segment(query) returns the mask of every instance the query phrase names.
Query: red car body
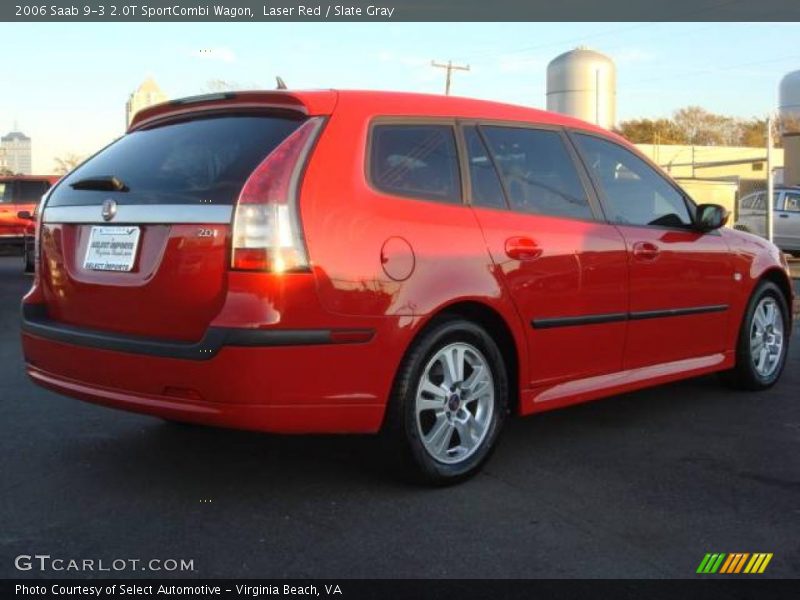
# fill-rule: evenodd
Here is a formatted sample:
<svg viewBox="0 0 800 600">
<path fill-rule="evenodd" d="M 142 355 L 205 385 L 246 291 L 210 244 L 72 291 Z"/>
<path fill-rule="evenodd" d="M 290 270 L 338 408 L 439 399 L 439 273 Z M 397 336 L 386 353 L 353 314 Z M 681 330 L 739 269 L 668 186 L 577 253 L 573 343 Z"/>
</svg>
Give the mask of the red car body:
<svg viewBox="0 0 800 600">
<path fill-rule="evenodd" d="M 30 219 L 19 218 L 18 214 L 27 210 L 32 216 L 42 196 L 59 178 L 54 176 L 17 175 L 13 176 L 0 176 L 0 242 L 22 243 L 26 236 L 33 234 L 33 225 Z"/>
<path fill-rule="evenodd" d="M 239 270 L 230 266 L 261 258 L 232 252 L 235 241 L 230 207 L 214 220 L 199 217 L 165 224 L 141 211 L 126 215 L 141 226 L 138 254 L 130 272 L 96 271 L 83 266 L 91 226 L 98 223 L 103 192 L 86 220 L 47 205 L 40 231 L 40 268 L 23 304 L 23 345 L 28 374 L 38 384 L 90 402 L 171 419 L 271 432 L 376 432 L 381 428 L 399 364 L 419 334 L 444 311 L 480 323 L 497 341 L 510 368 L 514 412 L 524 415 L 733 367 L 737 338 L 747 303 L 758 281 L 775 281 L 791 306 L 792 293 L 785 260 L 775 247 L 762 239 L 724 227 L 711 234 L 687 228 L 626 226 L 602 218 L 570 219 L 474 206 L 461 128 L 472 124 L 545 128 L 565 137 L 584 131 L 637 153 L 624 139 L 581 121 L 533 109 L 452 97 L 354 91 L 276 92 L 241 92 L 160 105 L 138 113 L 129 135 L 171 120 L 178 122 L 226 111 L 273 110 L 307 119 L 320 116 L 321 129 L 296 180 L 298 215 L 308 260 L 307 270 Z M 380 123 L 439 123 L 457 132 L 462 202 L 449 204 L 378 190 L 370 178 L 371 129 Z M 588 175 L 574 148 L 570 152 L 588 188 Z M 60 182 L 50 197 L 70 182 Z"/>
</svg>

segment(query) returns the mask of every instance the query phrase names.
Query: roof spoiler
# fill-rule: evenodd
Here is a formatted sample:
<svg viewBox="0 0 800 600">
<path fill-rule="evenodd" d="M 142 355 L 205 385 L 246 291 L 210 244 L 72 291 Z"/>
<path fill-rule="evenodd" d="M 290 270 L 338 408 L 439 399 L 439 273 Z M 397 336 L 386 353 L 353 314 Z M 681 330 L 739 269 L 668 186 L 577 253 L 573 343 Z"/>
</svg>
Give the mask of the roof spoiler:
<svg viewBox="0 0 800 600">
<path fill-rule="evenodd" d="M 128 132 L 143 128 L 161 120 L 191 113 L 216 110 L 220 108 L 275 108 L 294 111 L 311 116 L 331 114 L 335 105 L 338 93 L 333 90 L 309 91 L 304 92 L 283 90 L 270 90 L 268 91 L 236 91 L 212 93 L 181 98 L 150 106 L 137 112 L 129 125 Z"/>
</svg>

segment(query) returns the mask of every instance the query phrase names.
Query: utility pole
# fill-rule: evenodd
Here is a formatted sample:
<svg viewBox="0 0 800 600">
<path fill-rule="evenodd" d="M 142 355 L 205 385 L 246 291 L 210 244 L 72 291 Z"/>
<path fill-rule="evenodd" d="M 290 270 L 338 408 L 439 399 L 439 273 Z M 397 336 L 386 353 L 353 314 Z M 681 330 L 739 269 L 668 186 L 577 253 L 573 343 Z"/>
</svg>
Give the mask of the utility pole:
<svg viewBox="0 0 800 600">
<path fill-rule="evenodd" d="M 770 114 L 767 119 L 767 126 L 766 136 L 767 140 L 766 157 L 767 196 L 766 201 L 766 219 L 767 239 L 773 243 L 774 231 L 774 190 L 772 149 L 773 143 L 773 137 L 772 133 L 773 123 L 773 116 Z"/>
<path fill-rule="evenodd" d="M 463 66 L 457 65 L 453 65 L 452 60 L 448 60 L 447 64 L 439 63 L 435 61 L 431 61 L 431 66 L 438 68 L 446 69 L 446 74 L 445 95 L 450 95 L 452 71 L 457 70 L 466 71 L 470 71 L 470 66 L 468 65 Z"/>
</svg>

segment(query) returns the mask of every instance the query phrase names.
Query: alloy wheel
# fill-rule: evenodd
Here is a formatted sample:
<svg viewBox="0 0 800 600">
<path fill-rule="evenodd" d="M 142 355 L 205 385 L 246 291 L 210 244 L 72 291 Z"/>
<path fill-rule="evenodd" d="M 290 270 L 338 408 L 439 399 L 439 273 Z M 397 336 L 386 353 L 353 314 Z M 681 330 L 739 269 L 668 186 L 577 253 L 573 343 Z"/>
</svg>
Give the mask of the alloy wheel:
<svg viewBox="0 0 800 600">
<path fill-rule="evenodd" d="M 436 352 L 425 367 L 417 389 L 415 407 L 417 425 L 423 446 L 432 458 L 446 464 L 455 464 L 467 459 L 481 446 L 490 428 L 494 411 L 495 397 L 494 383 L 489 362 L 477 348 L 463 341 L 447 345 Z"/>
<path fill-rule="evenodd" d="M 784 347 L 783 317 L 779 306 L 774 298 L 770 296 L 766 296 L 759 301 L 754 312 L 750 330 L 750 349 L 751 359 L 756 372 L 762 377 L 769 377 L 773 374 L 780 364 Z"/>
</svg>

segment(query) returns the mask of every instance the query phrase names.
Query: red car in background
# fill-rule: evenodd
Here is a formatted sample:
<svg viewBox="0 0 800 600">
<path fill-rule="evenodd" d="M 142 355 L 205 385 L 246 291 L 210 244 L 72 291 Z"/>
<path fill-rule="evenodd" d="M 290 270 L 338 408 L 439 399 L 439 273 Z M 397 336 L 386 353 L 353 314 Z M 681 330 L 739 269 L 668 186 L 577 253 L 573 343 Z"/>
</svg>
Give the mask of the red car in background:
<svg viewBox="0 0 800 600">
<path fill-rule="evenodd" d="M 714 371 L 742 389 L 763 390 L 777 382 L 785 364 L 791 328 L 792 287 L 783 253 L 762 238 L 724 227 L 728 213 L 719 205 L 695 204 L 680 187 L 619 136 L 575 119 L 528 108 L 453 97 L 333 90 L 310 92 L 234 92 L 174 101 L 139 111 L 127 134 L 69 174 L 48 193 L 40 218 L 40 267 L 23 302 L 22 340 L 28 375 L 39 385 L 91 402 L 173 420 L 282 433 L 384 431 L 395 447 L 389 457 L 401 459 L 430 481 L 454 482 L 475 472 L 491 453 L 508 413 L 526 415 Z"/>
<path fill-rule="evenodd" d="M 33 246 L 35 231 L 35 214 L 41 198 L 54 183 L 58 180 L 58 176 L 15 175 L 17 176 L 0 176 L 0 244 L 22 246 L 25 271 L 32 271 L 34 267 L 34 253 Z"/>
</svg>

